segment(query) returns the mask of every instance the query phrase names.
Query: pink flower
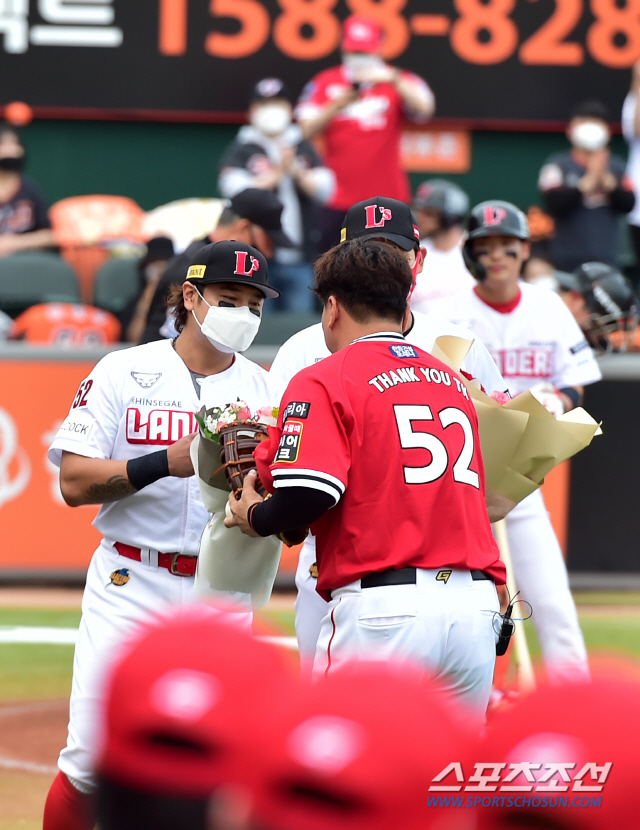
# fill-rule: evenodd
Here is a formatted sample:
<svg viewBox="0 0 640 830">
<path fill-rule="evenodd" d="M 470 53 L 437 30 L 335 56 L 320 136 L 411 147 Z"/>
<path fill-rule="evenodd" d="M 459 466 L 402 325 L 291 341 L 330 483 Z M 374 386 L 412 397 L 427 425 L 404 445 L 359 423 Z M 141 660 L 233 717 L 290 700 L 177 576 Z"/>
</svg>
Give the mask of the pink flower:
<svg viewBox="0 0 640 830">
<path fill-rule="evenodd" d="M 507 393 L 493 390 L 489 396 L 501 405 L 505 404 L 512 399 Z"/>
<path fill-rule="evenodd" d="M 245 405 L 237 414 L 237 418 L 239 421 L 246 420 L 250 420 L 252 416 L 249 407 Z"/>
<path fill-rule="evenodd" d="M 261 417 L 270 418 L 274 417 L 273 407 L 264 406 L 259 409 L 257 414 L 258 418 Z"/>
</svg>

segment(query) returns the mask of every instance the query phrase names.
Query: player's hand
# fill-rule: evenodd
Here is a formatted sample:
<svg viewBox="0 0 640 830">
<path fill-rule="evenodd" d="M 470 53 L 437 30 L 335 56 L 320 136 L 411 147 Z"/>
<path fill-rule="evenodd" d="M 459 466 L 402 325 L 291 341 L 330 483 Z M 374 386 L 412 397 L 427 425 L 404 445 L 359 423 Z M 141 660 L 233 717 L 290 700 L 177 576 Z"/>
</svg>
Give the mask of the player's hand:
<svg viewBox="0 0 640 830">
<path fill-rule="evenodd" d="M 345 108 L 358 100 L 359 94 L 357 87 L 349 85 L 341 95 L 334 99 L 330 105 L 335 113 Z"/>
<path fill-rule="evenodd" d="M 18 245 L 16 235 L 7 233 L 8 234 L 0 234 L 0 257 L 10 256 L 18 250 Z"/>
<path fill-rule="evenodd" d="M 288 145 L 282 148 L 281 166 L 282 171 L 286 174 L 293 175 L 295 169 L 296 153 L 296 148 L 290 145 Z"/>
<path fill-rule="evenodd" d="M 178 477 L 189 477 L 193 475 L 195 471 L 190 456 L 190 447 L 197 433 L 194 432 L 180 439 L 173 444 L 169 446 L 167 452 L 170 476 Z"/>
<path fill-rule="evenodd" d="M 225 527 L 237 527 L 245 534 L 254 537 L 259 537 L 259 535 L 250 525 L 247 518 L 248 511 L 251 505 L 262 502 L 264 499 L 255 491 L 255 483 L 257 479 L 257 472 L 253 469 L 246 476 L 244 480 L 241 499 L 237 500 L 234 493 L 230 493 L 228 503 L 227 515 L 224 521 Z"/>
<path fill-rule="evenodd" d="M 548 410 L 556 419 L 565 413 L 565 405 L 560 392 L 551 383 L 543 382 L 536 385 L 530 389 L 531 394 Z"/>
<path fill-rule="evenodd" d="M 610 158 L 610 151 L 606 146 L 590 154 L 587 163 L 587 169 L 591 175 L 600 180 L 604 174 L 608 171 L 608 167 Z"/>
</svg>

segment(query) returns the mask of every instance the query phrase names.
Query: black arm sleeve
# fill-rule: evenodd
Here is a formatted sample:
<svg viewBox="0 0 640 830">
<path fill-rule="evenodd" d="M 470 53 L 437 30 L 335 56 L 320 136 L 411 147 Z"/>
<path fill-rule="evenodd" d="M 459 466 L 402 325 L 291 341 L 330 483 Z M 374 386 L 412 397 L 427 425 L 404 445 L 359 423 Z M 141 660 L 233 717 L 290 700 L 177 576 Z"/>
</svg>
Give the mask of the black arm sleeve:
<svg viewBox="0 0 640 830">
<path fill-rule="evenodd" d="M 264 537 L 275 534 L 291 532 L 307 527 L 319 518 L 323 513 L 334 505 L 335 501 L 334 497 L 322 491 L 304 487 L 278 488 L 272 498 L 258 504 L 250 511 L 250 522 L 255 531 L 260 535 Z"/>
<path fill-rule="evenodd" d="M 635 204 L 635 197 L 634 193 L 620 184 L 609 194 L 609 199 L 611 207 L 617 212 L 622 213 L 629 213 L 633 208 Z"/>
<path fill-rule="evenodd" d="M 573 187 L 562 187 L 546 191 L 542 193 L 546 208 L 551 215 L 560 216 L 566 215 L 579 207 L 582 203 L 582 195 L 578 188 Z"/>
</svg>

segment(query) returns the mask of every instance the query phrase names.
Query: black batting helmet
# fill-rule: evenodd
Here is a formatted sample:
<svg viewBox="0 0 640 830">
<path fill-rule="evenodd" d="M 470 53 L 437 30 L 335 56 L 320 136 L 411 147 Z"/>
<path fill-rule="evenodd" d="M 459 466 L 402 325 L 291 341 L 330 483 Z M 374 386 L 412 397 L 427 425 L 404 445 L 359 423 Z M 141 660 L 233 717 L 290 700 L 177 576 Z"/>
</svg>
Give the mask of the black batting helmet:
<svg viewBox="0 0 640 830">
<path fill-rule="evenodd" d="M 576 291 L 584 296 L 589 315 L 589 328 L 584 332 L 593 348 L 600 352 L 617 351 L 625 351 L 632 342 L 638 324 L 639 304 L 631 284 L 616 268 L 602 262 L 587 262 L 578 267 L 571 275 L 556 271 L 555 275 L 562 289 Z"/>
<path fill-rule="evenodd" d="M 474 239 L 499 235 L 517 238 L 524 241 L 529 240 L 529 231 L 527 219 L 524 213 L 514 205 L 508 202 L 499 200 L 481 202 L 473 208 L 466 224 L 466 238 L 463 248 L 463 256 L 467 268 L 476 279 L 483 280 L 486 275 L 485 269 L 475 259 L 472 252 L 472 244 Z"/>
<path fill-rule="evenodd" d="M 413 210 L 428 209 L 438 211 L 441 215 L 441 226 L 446 229 L 458 224 L 462 224 L 469 211 L 469 199 L 466 193 L 457 185 L 444 179 L 433 179 L 422 182 L 417 188 L 413 204 Z"/>
</svg>

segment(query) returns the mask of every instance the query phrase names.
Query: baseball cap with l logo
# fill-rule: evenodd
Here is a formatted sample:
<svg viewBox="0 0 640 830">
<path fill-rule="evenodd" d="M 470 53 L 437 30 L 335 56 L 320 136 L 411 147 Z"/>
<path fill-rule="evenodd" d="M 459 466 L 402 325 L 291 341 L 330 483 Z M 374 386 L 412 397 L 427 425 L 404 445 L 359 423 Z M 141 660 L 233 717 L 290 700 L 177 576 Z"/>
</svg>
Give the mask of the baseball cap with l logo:
<svg viewBox="0 0 640 830">
<path fill-rule="evenodd" d="M 346 213 L 341 233 L 341 242 L 356 238 L 378 238 L 387 239 L 407 251 L 416 249 L 420 242 L 420 235 L 410 208 L 406 203 L 394 199 L 378 196 L 354 204 Z"/>
<path fill-rule="evenodd" d="M 257 249 L 247 244 L 231 240 L 208 244 L 196 252 L 187 270 L 185 281 L 189 281 L 196 285 L 203 285 L 216 282 L 245 284 L 253 286 L 260 291 L 268 298 L 276 298 L 280 296 L 280 291 L 268 285 L 268 268 L 266 259 Z"/>
</svg>

